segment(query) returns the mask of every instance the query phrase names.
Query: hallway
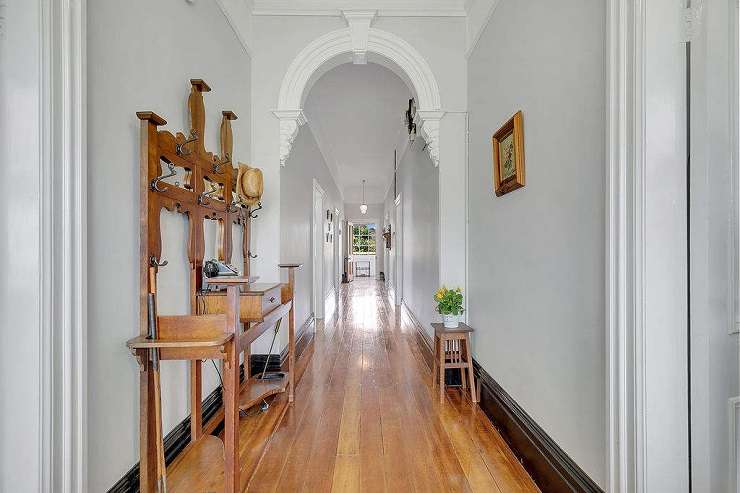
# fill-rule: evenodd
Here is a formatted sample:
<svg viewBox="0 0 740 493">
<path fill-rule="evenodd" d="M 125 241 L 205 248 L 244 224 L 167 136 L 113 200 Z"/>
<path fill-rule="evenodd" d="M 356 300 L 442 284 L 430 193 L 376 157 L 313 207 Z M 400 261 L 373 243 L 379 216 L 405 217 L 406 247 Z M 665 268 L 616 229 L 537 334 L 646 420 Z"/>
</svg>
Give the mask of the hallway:
<svg viewBox="0 0 740 493">
<path fill-rule="evenodd" d="M 449 390 L 444 404 L 440 405 L 431 387 L 431 372 L 419 349 L 413 327 L 405 319 L 402 324 L 387 299 L 382 284 L 374 280 L 357 280 L 349 284 L 342 284 L 338 307 L 322 328 L 320 323 L 315 337 L 313 354 L 298 385 L 295 404 L 287 410 L 249 484 L 248 491 L 335 492 L 371 491 L 405 492 L 460 491 L 500 492 L 539 491 L 481 410 L 473 411 L 457 390 Z"/>
</svg>

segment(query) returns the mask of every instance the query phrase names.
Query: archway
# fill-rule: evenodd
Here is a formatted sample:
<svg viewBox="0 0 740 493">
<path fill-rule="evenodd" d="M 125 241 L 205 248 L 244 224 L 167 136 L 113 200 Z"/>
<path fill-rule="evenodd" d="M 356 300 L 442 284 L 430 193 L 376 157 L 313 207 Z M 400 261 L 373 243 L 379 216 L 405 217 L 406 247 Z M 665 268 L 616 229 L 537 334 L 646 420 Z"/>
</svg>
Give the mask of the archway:
<svg viewBox="0 0 740 493">
<path fill-rule="evenodd" d="M 431 69 L 421 54 L 407 42 L 394 34 L 370 27 L 375 16 L 375 11 L 342 12 L 349 27 L 330 32 L 318 38 L 305 47 L 291 63 L 282 81 L 277 108 L 273 113 L 280 121 L 280 164 L 284 167 L 299 129 L 306 121 L 302 106 L 305 96 L 315 81 L 328 70 L 343 63 L 365 64 L 369 60 L 380 64 L 393 71 L 405 81 L 416 97 L 419 109 L 417 115 L 421 121 L 418 127 L 428 146 L 428 152 L 435 166 L 439 165 L 439 131 L 440 121 L 443 116 L 438 85 Z"/>
<path fill-rule="evenodd" d="M 276 107 L 271 113 L 279 119 L 279 159 L 281 168 L 285 165 L 300 127 L 307 121 L 303 111 L 304 99 L 315 81 L 330 69 L 345 63 L 361 64 L 370 61 L 377 63 L 394 72 L 404 81 L 417 99 L 417 129 L 427 145 L 426 149 L 435 167 L 439 167 L 439 223 L 440 227 L 439 250 L 439 274 L 440 282 L 467 290 L 467 146 L 466 142 L 467 120 L 466 111 L 444 111 L 436 76 L 430 66 L 418 50 L 397 35 L 372 27 L 376 11 L 343 11 L 347 27 L 324 34 L 305 46 L 292 61 L 283 77 Z"/>
</svg>

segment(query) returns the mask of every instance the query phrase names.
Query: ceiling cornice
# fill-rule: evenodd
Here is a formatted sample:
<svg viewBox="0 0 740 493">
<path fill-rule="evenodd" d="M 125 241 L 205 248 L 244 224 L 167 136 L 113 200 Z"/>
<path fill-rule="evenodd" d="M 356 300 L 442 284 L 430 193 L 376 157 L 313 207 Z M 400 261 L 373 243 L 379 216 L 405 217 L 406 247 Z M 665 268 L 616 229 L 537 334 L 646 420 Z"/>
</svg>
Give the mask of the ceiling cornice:
<svg viewBox="0 0 740 493">
<path fill-rule="evenodd" d="M 336 0 L 325 0 L 321 1 L 309 0 L 254 0 L 252 14 L 256 16 L 333 16 L 340 17 L 343 11 L 359 8 L 376 10 L 378 16 L 386 17 L 466 17 L 465 0 L 457 0 L 433 1 L 408 0 L 360 2 L 355 6 Z"/>
</svg>

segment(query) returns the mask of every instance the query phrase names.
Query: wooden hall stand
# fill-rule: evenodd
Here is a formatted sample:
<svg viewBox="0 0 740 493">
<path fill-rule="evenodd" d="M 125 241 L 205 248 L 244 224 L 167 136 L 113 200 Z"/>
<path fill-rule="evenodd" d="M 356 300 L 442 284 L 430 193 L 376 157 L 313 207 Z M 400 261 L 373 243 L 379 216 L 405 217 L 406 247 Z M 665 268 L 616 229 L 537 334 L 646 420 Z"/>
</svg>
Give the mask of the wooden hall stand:
<svg viewBox="0 0 740 493">
<path fill-rule="evenodd" d="M 232 162 L 233 139 L 231 122 L 238 117 L 231 111 L 223 111 L 220 129 L 221 156 L 210 153 L 204 148 L 205 114 L 203 94 L 211 88 L 201 79 L 192 79 L 189 98 L 190 128 L 186 133 L 173 133 L 160 129 L 167 121 L 151 111 L 137 113 L 140 127 L 140 334 L 126 343 L 140 363 L 140 491 L 147 493 L 163 490 L 158 479 L 166 474 L 167 492 L 220 492 L 235 493 L 243 490 L 247 480 L 240 464 L 239 429 L 239 409 L 245 410 L 271 395 L 287 391 L 289 403 L 293 401 L 295 360 L 294 307 L 295 271 L 301 264 L 280 264 L 288 275 L 288 283 L 257 283 L 255 277 L 249 277 L 251 253 L 249 247 L 251 221 L 262 203 L 237 193 L 238 173 Z M 158 316 L 155 309 L 157 273 L 168 264 L 161 256 L 162 246 L 160 215 L 163 208 L 186 216 L 188 223 L 187 253 L 190 272 L 190 316 Z M 190 360 L 191 442 L 168 467 L 164 465 L 158 361 L 173 360 Z M 249 374 L 249 345 L 266 331 L 278 327 L 287 316 L 289 337 L 288 350 L 289 371 L 277 379 L 260 379 Z M 243 255 L 243 277 L 216 277 L 204 282 L 203 270 L 205 250 L 204 223 L 207 219 L 217 224 L 218 260 L 229 264 L 232 254 L 232 224 L 241 227 L 241 238 L 236 239 Z M 205 424 L 202 420 L 202 363 L 204 359 L 222 360 L 223 386 L 223 407 Z M 223 441 L 211 435 L 223 421 Z M 244 354 L 245 379 L 241 382 L 239 360 Z"/>
<path fill-rule="evenodd" d="M 433 372 L 433 381 L 438 378 L 440 400 L 444 400 L 445 378 L 445 369 L 456 368 L 460 370 L 463 391 L 469 383 L 471 398 L 472 403 L 478 402 L 474 380 L 470 335 L 474 329 L 461 322 L 457 328 L 445 328 L 442 323 L 431 323 L 435 331 L 435 352 Z M 466 368 L 468 372 L 468 383 L 465 373 Z"/>
</svg>

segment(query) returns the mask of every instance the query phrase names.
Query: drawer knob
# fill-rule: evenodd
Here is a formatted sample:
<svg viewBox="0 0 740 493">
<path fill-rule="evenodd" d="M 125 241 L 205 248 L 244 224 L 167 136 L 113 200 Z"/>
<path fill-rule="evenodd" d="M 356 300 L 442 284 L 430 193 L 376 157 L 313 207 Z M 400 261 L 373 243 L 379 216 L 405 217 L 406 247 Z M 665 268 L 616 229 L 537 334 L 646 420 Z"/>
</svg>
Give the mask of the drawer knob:
<svg viewBox="0 0 740 493">
<path fill-rule="evenodd" d="M 269 299 L 270 303 L 274 303 L 275 299 L 274 295 L 273 297 L 272 297 Z"/>
</svg>

